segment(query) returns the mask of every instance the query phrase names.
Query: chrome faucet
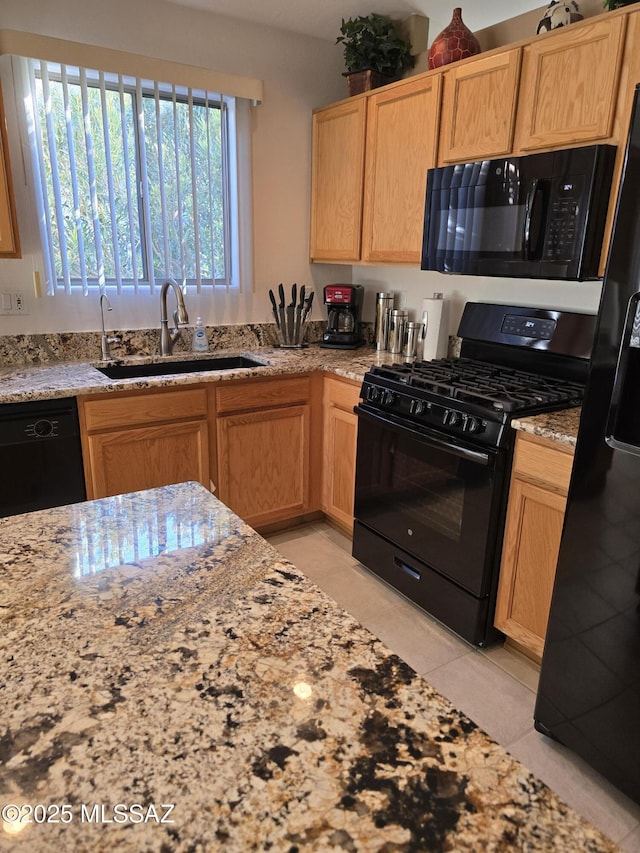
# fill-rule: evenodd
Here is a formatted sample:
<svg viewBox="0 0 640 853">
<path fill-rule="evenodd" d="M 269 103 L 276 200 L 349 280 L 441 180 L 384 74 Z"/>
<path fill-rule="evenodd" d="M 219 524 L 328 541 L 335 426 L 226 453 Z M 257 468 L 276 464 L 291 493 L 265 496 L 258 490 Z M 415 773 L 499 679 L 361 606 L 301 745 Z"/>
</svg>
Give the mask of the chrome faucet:
<svg viewBox="0 0 640 853">
<path fill-rule="evenodd" d="M 117 342 L 118 338 L 109 338 L 105 332 L 104 309 L 104 304 L 106 301 L 107 307 L 107 311 L 112 311 L 112 307 L 109 299 L 105 293 L 101 293 L 100 298 L 101 326 L 101 356 L 102 360 L 107 360 L 111 357 L 110 354 L 109 343 Z"/>
<path fill-rule="evenodd" d="M 172 354 L 173 345 L 180 335 L 179 325 L 185 325 L 189 323 L 189 319 L 184 300 L 182 291 L 175 281 L 168 280 L 162 285 L 161 294 L 160 348 L 160 354 L 164 356 Z M 173 314 L 174 328 L 169 330 L 167 314 L 167 294 L 169 287 L 173 287 L 177 302 L 177 309 Z"/>
</svg>

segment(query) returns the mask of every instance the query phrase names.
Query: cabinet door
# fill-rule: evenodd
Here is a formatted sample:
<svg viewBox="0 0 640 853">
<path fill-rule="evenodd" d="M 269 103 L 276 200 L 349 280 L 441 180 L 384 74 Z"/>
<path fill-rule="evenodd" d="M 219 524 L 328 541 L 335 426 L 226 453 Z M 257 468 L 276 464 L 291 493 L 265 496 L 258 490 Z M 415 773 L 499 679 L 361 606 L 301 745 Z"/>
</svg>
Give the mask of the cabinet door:
<svg viewBox="0 0 640 853">
<path fill-rule="evenodd" d="M 545 438 L 519 433 L 517 437 L 513 461 L 494 625 L 538 662 L 542 655 L 559 550 L 567 495 L 573 462 L 573 448 Z"/>
<path fill-rule="evenodd" d="M 539 659 L 542 655 L 561 537 L 566 498 L 545 489 L 515 478 L 511 485 L 495 619 L 495 626 Z"/>
<path fill-rule="evenodd" d="M 521 49 L 513 49 L 503 53 L 486 57 L 481 57 L 445 72 L 440 139 L 439 162 L 443 165 L 455 162 L 466 162 L 509 154 L 512 150 L 520 69 Z"/>
<path fill-rule="evenodd" d="M 10 165 L 1 90 L 0 93 L 0 257 L 20 257 L 20 251 Z"/>
<path fill-rule="evenodd" d="M 322 496 L 322 510 L 351 536 L 353 531 L 353 522 L 357 433 L 357 417 L 353 410 L 359 399 L 360 385 L 338 381 L 326 377 L 324 389 L 323 483 Z"/>
<path fill-rule="evenodd" d="M 557 30 L 532 42 L 524 48 L 516 133 L 516 150 L 524 152 L 608 139 L 612 133 L 626 19 L 625 15 L 603 15 L 590 20 Z"/>
<path fill-rule="evenodd" d="M 412 79 L 370 96 L 368 100 L 363 228 L 363 259 L 372 262 L 394 262 L 419 264 L 421 256 L 427 169 L 436 165 L 437 143 L 440 108 L 440 92 L 442 75 L 438 73 L 418 79 Z"/>
<path fill-rule="evenodd" d="M 313 120 L 310 258 L 314 260 L 345 262 L 360 260 L 366 111 L 366 99 L 361 97 L 313 113 Z"/>
<path fill-rule="evenodd" d="M 206 419 L 94 433 L 86 436 L 83 446 L 85 457 L 85 469 L 88 500 L 192 480 L 198 481 L 209 488 L 208 432 Z"/>
<path fill-rule="evenodd" d="M 217 417 L 218 495 L 225 503 L 251 526 L 256 527 L 301 515 L 309 510 L 309 443 L 310 405 L 301 405 L 221 416 Z"/>
</svg>

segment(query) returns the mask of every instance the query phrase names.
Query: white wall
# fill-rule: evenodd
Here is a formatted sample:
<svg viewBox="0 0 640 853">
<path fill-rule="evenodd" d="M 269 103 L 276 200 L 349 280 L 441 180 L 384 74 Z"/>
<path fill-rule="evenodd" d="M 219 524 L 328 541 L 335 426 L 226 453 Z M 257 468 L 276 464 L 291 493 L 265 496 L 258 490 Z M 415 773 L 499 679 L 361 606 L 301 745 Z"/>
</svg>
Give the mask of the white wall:
<svg viewBox="0 0 640 853">
<path fill-rule="evenodd" d="M 406 268 L 358 266 L 353 268 L 353 282 L 365 286 L 364 319 L 373 320 L 375 316 L 375 295 L 376 291 L 395 292 L 398 306 L 400 294 L 404 292 L 410 319 L 420 320 L 422 312 L 422 298 L 433 296 L 433 292 L 441 292 L 450 303 L 449 320 L 449 334 L 455 334 L 465 301 L 485 301 L 495 303 L 536 306 L 576 311 L 582 313 L 597 313 L 602 282 L 565 282 L 452 275 Z"/>
<path fill-rule="evenodd" d="M 340 47 L 319 39 L 294 35 L 155 0 L 58 0 L 52 4 L 33 0 L 2 0 L 2 28 L 26 31 L 153 56 L 264 80 L 264 102 L 252 111 L 254 292 L 214 309 L 210 299 L 194 297 L 187 302 L 191 316 L 202 315 L 207 323 L 270 322 L 271 316 L 267 290 L 281 282 L 315 284 L 318 291 L 327 281 L 350 281 L 350 268 L 308 264 L 311 152 L 311 109 L 346 96 Z M 25 185 L 18 141 L 13 137 L 10 142 L 23 260 L 0 260 L 0 291 L 23 290 L 31 313 L 27 316 L 0 316 L 0 335 L 32 332 L 94 330 L 101 326 L 97 298 L 76 296 L 35 298 L 32 280 L 37 239 Z M 159 324 L 158 297 L 128 300 L 123 295 L 112 298 L 113 310 L 108 316 L 108 328 L 146 328 Z M 10 133 L 15 130 L 15 107 L 5 87 L 7 119 Z"/>
</svg>

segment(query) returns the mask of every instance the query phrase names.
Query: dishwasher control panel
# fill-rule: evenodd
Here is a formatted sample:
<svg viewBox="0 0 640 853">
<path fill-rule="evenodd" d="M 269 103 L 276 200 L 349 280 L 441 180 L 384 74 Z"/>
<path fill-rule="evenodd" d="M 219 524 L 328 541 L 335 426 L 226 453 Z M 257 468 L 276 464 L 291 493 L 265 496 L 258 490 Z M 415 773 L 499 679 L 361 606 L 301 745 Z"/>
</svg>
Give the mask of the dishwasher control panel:
<svg viewBox="0 0 640 853">
<path fill-rule="evenodd" d="M 54 438 L 59 436 L 59 422 L 57 419 L 41 418 L 36 421 L 27 425 L 24 430 L 25 434 L 29 437 L 34 438 Z"/>
</svg>

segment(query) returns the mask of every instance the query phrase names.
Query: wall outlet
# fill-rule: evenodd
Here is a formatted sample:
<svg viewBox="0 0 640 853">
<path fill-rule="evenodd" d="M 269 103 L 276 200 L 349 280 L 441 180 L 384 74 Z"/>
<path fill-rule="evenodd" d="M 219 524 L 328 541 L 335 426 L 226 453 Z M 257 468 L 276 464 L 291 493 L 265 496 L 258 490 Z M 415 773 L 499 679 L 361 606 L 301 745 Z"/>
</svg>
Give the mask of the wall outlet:
<svg viewBox="0 0 640 853">
<path fill-rule="evenodd" d="M 16 292 L 0 292 L 0 315 L 24 315 L 29 314 L 29 311 L 24 293 L 20 291 Z"/>
</svg>

